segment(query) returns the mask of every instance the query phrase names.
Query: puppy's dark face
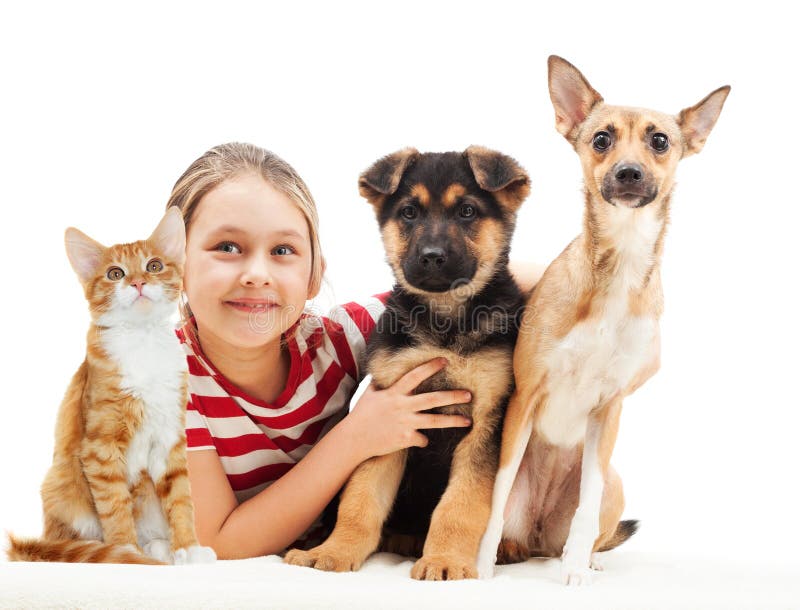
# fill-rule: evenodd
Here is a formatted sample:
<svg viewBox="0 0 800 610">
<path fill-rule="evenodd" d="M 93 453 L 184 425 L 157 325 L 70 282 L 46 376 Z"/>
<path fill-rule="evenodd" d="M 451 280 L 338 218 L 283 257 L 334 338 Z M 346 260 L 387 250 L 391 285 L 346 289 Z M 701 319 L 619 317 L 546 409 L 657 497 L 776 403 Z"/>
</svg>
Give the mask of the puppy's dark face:
<svg viewBox="0 0 800 610">
<path fill-rule="evenodd" d="M 399 284 L 412 293 L 433 295 L 457 291 L 465 295 L 479 292 L 492 275 L 498 262 L 506 260 L 517 208 L 529 191 L 527 175 L 513 160 L 499 153 L 471 146 L 465 153 L 420 153 L 410 148 L 381 159 L 361 176 L 360 192 L 373 204 L 382 233 L 388 260 Z"/>
</svg>

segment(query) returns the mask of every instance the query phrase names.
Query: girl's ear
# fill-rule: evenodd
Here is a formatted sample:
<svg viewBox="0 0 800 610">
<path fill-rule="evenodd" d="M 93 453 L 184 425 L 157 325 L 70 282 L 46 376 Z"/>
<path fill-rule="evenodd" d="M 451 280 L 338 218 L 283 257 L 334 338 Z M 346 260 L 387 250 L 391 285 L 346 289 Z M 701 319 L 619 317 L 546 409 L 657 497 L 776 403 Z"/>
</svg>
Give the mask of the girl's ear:
<svg viewBox="0 0 800 610">
<path fill-rule="evenodd" d="M 319 277 L 316 281 L 312 278 L 309 283 L 307 300 L 310 300 L 316 297 L 319 293 L 321 289 L 321 285 L 326 269 L 326 261 L 324 257 L 322 257 L 320 262 L 321 266 L 321 272 Z"/>
<path fill-rule="evenodd" d="M 181 212 L 176 206 L 172 206 L 167 211 L 157 227 L 147 241 L 154 245 L 164 256 L 182 265 L 185 260 L 186 237 L 184 220 Z"/>
<path fill-rule="evenodd" d="M 68 258 L 72 267 L 82 283 L 86 283 L 92 279 L 96 274 L 102 262 L 103 255 L 106 249 L 103 245 L 95 241 L 77 229 L 70 226 L 65 232 L 65 245 Z"/>
</svg>

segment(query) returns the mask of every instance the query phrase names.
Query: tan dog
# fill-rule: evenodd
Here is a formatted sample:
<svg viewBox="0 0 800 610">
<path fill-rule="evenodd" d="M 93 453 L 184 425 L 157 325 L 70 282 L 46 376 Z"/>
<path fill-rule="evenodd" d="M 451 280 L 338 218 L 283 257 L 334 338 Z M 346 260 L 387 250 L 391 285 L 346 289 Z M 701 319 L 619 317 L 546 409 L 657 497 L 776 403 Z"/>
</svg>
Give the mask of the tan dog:
<svg viewBox="0 0 800 610">
<path fill-rule="evenodd" d="M 571 586 L 591 583 L 592 552 L 614 547 L 632 534 L 630 522 L 619 523 L 624 503 L 621 481 L 609 464 L 617 433 L 622 401 L 658 370 L 660 346 L 658 321 L 662 311 L 662 290 L 659 270 L 676 167 L 680 160 L 701 150 L 731 88 L 719 88 L 696 105 L 672 116 L 653 111 L 607 105 L 576 68 L 559 57 L 549 57 L 549 89 L 556 113 L 556 128 L 573 145 L 581 160 L 584 175 L 586 206 L 583 231 L 549 267 L 529 299 L 514 354 L 515 389 L 506 414 L 490 522 L 479 551 L 480 576 L 490 575 L 502 533 L 501 559 L 521 560 L 531 556 L 562 556 L 562 579 Z"/>
</svg>

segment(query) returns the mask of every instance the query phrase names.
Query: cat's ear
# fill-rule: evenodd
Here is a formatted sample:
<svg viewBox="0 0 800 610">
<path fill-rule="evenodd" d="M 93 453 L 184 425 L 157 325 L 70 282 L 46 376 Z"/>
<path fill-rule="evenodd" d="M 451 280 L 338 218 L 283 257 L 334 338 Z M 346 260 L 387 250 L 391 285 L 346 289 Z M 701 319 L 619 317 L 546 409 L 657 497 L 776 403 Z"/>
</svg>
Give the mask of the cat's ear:
<svg viewBox="0 0 800 610">
<path fill-rule="evenodd" d="M 101 264 L 106 247 L 95 241 L 77 229 L 71 227 L 65 230 L 65 244 L 68 257 L 71 265 L 81 281 L 85 283 L 92 279 L 96 274 Z"/>
<path fill-rule="evenodd" d="M 184 264 L 185 256 L 186 237 L 185 234 L 185 226 L 182 213 L 177 207 L 171 206 L 167 211 L 157 227 L 147 241 L 151 243 L 166 257 L 180 264 Z"/>
</svg>

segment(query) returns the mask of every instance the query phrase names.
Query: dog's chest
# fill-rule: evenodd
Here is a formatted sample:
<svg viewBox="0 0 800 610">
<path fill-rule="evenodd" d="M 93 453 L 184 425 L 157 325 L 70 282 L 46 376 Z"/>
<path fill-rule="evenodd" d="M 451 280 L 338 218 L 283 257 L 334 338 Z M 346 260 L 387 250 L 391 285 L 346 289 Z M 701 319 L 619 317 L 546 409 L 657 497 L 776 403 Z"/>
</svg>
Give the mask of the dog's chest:
<svg viewBox="0 0 800 610">
<path fill-rule="evenodd" d="M 623 299 L 608 303 L 602 317 L 579 323 L 551 349 L 545 360 L 548 374 L 547 402 L 536 427 L 552 444 L 566 448 L 572 447 L 583 441 L 589 412 L 629 387 L 637 374 L 657 356 L 658 323 L 655 318 L 648 316 L 631 316 Z"/>
<path fill-rule="evenodd" d="M 103 347 L 117 365 L 119 371 L 121 391 L 141 401 L 143 408 L 142 424 L 134 431 L 126 453 L 128 479 L 130 484 L 136 484 L 142 470 L 146 470 L 154 481 L 158 481 L 164 473 L 169 453 L 183 433 L 184 424 L 186 361 L 174 332 L 167 326 L 126 329 L 109 329 L 104 332 Z"/>
</svg>

